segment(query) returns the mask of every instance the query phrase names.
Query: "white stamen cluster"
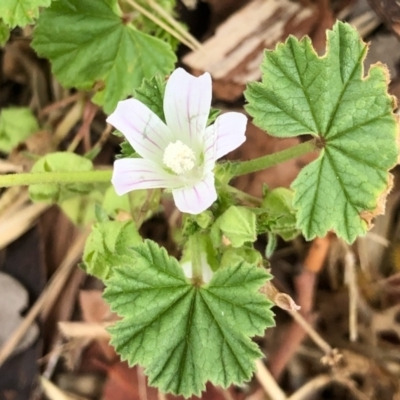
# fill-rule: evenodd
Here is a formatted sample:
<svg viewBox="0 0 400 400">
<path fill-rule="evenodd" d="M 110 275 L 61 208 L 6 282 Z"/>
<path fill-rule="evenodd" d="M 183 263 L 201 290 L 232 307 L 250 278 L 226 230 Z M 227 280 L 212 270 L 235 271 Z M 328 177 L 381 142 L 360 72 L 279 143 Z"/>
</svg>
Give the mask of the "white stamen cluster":
<svg viewBox="0 0 400 400">
<path fill-rule="evenodd" d="M 178 140 L 173 143 L 168 144 L 164 152 L 163 159 L 163 163 L 175 173 L 179 175 L 192 170 L 195 165 L 196 157 L 192 149 L 188 146 L 179 140 Z"/>
</svg>

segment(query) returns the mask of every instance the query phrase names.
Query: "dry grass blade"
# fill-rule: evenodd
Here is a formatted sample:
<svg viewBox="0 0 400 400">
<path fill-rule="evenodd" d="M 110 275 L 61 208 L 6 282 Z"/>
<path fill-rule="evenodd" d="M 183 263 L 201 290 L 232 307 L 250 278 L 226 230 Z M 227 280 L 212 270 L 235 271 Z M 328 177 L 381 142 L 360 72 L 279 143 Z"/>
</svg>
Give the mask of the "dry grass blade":
<svg viewBox="0 0 400 400">
<path fill-rule="evenodd" d="M 0 367 L 10 355 L 23 337 L 28 329 L 42 310 L 44 306 L 48 307 L 54 303 L 60 291 L 64 285 L 77 261 L 78 261 L 81 256 L 88 233 L 88 231 L 83 231 L 79 236 L 72 246 L 58 269 L 54 274 L 47 286 L 28 313 L 20 325 L 0 350 Z"/>
<path fill-rule="evenodd" d="M 51 400 L 76 400 L 76 397 L 69 396 L 50 381 L 43 377 L 41 377 L 40 380 L 43 390 L 47 397 Z"/>
<path fill-rule="evenodd" d="M 322 389 L 329 384 L 333 383 L 337 383 L 342 386 L 346 387 L 351 394 L 355 400 L 368 400 L 366 396 L 361 392 L 355 388 L 354 384 L 348 379 L 336 376 L 331 376 L 323 374 L 318 376 L 305 384 L 291 396 L 287 400 L 308 400 L 312 397 Z"/>
<path fill-rule="evenodd" d="M 153 0 L 147 0 L 150 6 L 163 17 L 167 21 L 186 39 L 191 43 L 196 50 L 201 48 L 202 46 L 200 42 L 188 32 L 170 15 L 159 5 Z"/>
<path fill-rule="evenodd" d="M 103 339 L 110 340 L 110 335 L 105 329 L 113 323 L 98 323 L 76 322 L 59 322 L 58 326 L 63 336 L 67 338 L 76 338 L 99 339 Z"/>
<path fill-rule="evenodd" d="M 14 173 L 19 172 L 23 172 L 23 167 L 19 165 L 14 164 L 11 162 L 3 160 L 0 160 L 0 173 L 4 174 L 5 173 L 10 173 L 10 172 Z"/>
<path fill-rule="evenodd" d="M 256 373 L 256 377 L 259 382 L 262 386 L 264 390 L 272 400 L 287 400 L 286 394 L 282 390 L 272 375 L 269 371 L 265 366 L 261 360 L 257 360 L 256 363 L 257 370 Z"/>
<path fill-rule="evenodd" d="M 127 3 L 131 5 L 131 6 L 149 19 L 151 20 L 162 28 L 167 32 L 177 39 L 182 43 L 192 50 L 196 49 L 191 42 L 187 41 L 184 37 L 162 21 L 157 17 L 152 14 L 140 5 L 133 0 L 126 0 Z"/>
<path fill-rule="evenodd" d="M 32 225 L 39 215 L 43 213 L 49 206 L 48 204 L 38 203 L 36 204 L 31 204 L 22 209 L 18 213 L 14 214 L 8 218 L 2 219 L 0 222 L 0 249 L 4 248 L 15 240 L 28 230 Z"/>
<path fill-rule="evenodd" d="M 22 187 L 13 187 L 5 190 L 0 198 L 0 220 L 3 220 L 9 218 L 23 207 L 29 200 L 29 196 L 26 188 Z"/>
</svg>

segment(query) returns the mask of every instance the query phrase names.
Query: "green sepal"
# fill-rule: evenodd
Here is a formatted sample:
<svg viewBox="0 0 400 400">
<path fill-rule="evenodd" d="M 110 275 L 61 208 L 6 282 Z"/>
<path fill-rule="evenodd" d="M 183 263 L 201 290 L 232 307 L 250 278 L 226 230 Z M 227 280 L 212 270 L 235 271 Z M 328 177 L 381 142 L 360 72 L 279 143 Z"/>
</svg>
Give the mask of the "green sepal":
<svg viewBox="0 0 400 400">
<path fill-rule="evenodd" d="M 217 163 L 215 169 L 215 178 L 218 186 L 220 186 L 223 192 L 224 187 L 230 182 L 235 175 L 237 168 L 238 163 L 230 162 L 224 162 L 220 163 Z"/>
<path fill-rule="evenodd" d="M 210 210 L 207 210 L 197 215 L 188 215 L 190 214 L 185 215 L 183 222 L 182 234 L 184 237 L 188 237 L 198 232 L 208 231 L 214 221 L 214 216 Z"/>
<path fill-rule="evenodd" d="M 147 240 L 142 244 L 134 247 L 134 267 L 130 264 L 116 266 L 111 278 L 106 282 L 107 286 L 104 295 L 112 310 L 123 318 L 110 328 L 111 342 L 123 360 L 128 361 L 129 365 L 141 364 L 149 378 L 149 384 L 157 387 L 164 393 L 182 394 L 187 397 L 193 394 L 198 395 L 204 388 L 207 381 L 225 387 L 233 383 L 238 384 L 250 379 L 255 368 L 254 360 L 263 355 L 250 337 L 263 334 L 264 329 L 274 325 L 273 314 L 270 309 L 273 304 L 258 291 L 270 277 L 264 269 L 244 263 L 217 270 L 208 285 L 194 286 L 185 276 L 177 260 L 167 255 L 166 251 L 153 242 Z"/>
</svg>

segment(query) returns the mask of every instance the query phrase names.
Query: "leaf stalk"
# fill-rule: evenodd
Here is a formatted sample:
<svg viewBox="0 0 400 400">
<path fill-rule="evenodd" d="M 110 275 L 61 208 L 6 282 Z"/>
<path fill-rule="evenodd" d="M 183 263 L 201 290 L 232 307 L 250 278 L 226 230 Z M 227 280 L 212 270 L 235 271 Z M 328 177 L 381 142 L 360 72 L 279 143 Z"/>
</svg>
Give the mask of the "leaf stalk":
<svg viewBox="0 0 400 400">
<path fill-rule="evenodd" d="M 203 281 L 202 271 L 201 252 L 201 241 L 198 234 L 193 234 L 195 235 L 190 236 L 189 241 L 191 254 L 192 268 L 192 278 L 194 282 L 198 283 L 202 283 Z"/>
<path fill-rule="evenodd" d="M 318 146 L 318 140 L 319 139 L 315 138 L 310 140 L 273 154 L 270 154 L 254 159 L 248 161 L 240 162 L 236 167 L 234 176 L 239 176 L 263 170 L 274 166 L 286 161 L 299 157 L 308 153 L 313 152 L 320 149 L 320 146 Z"/>
</svg>

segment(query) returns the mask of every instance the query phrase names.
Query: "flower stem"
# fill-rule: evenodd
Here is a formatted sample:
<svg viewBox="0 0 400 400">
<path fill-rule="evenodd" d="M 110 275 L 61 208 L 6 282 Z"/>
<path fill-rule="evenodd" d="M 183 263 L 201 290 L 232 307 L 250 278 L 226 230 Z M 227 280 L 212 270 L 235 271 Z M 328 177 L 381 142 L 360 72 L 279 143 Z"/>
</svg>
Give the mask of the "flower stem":
<svg viewBox="0 0 400 400">
<path fill-rule="evenodd" d="M 51 172 L 23 173 L 16 174 L 0 175 L 0 187 L 6 187 L 39 184 L 44 184 L 53 183 L 58 184 L 81 183 L 94 183 L 107 182 L 111 180 L 112 170 L 79 171 L 71 172 L 63 172 L 55 171 Z"/>
<path fill-rule="evenodd" d="M 262 170 L 276 165 L 289 160 L 306 154 L 317 150 L 321 147 L 318 144 L 317 139 L 311 139 L 311 140 L 304 142 L 289 148 L 276 153 L 267 155 L 254 159 L 248 161 L 240 162 L 237 166 L 235 170 L 235 176 L 239 176 Z"/>
<path fill-rule="evenodd" d="M 203 282 L 202 270 L 201 257 L 201 242 L 199 236 L 198 238 L 198 234 L 193 234 L 195 235 L 190 236 L 189 241 L 190 239 L 190 247 L 192 266 L 192 278 L 194 282 L 201 283 Z"/>
<path fill-rule="evenodd" d="M 244 202 L 249 203 L 249 204 L 259 206 L 263 200 L 259 198 L 251 195 L 250 195 L 245 192 L 227 184 L 226 188 L 227 190 L 236 196 L 236 198 Z"/>
</svg>

